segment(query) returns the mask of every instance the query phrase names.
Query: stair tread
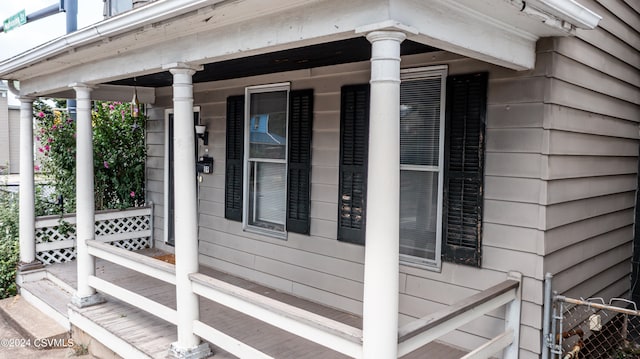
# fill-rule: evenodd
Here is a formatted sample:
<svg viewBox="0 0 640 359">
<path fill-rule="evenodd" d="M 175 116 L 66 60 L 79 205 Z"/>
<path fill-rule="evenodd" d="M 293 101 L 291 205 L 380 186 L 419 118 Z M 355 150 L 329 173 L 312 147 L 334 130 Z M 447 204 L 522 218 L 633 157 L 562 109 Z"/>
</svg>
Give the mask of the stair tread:
<svg viewBox="0 0 640 359">
<path fill-rule="evenodd" d="M 67 315 L 67 306 L 70 302 L 72 294 L 68 292 L 47 279 L 40 280 L 31 282 L 23 283 L 22 287 L 27 290 L 33 295 L 45 301 L 48 305 L 61 314 L 66 317 Z"/>
</svg>

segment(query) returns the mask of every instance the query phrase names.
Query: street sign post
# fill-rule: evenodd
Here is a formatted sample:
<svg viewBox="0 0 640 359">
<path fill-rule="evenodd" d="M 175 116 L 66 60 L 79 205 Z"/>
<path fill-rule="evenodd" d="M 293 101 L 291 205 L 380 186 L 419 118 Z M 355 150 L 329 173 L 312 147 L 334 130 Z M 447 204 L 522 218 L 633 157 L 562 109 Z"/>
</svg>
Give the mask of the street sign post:
<svg viewBox="0 0 640 359">
<path fill-rule="evenodd" d="M 27 23 L 27 18 L 25 10 L 24 9 L 22 10 L 16 14 L 11 16 L 3 21 L 3 28 L 4 32 L 7 32 L 15 28 L 25 24 Z"/>
</svg>

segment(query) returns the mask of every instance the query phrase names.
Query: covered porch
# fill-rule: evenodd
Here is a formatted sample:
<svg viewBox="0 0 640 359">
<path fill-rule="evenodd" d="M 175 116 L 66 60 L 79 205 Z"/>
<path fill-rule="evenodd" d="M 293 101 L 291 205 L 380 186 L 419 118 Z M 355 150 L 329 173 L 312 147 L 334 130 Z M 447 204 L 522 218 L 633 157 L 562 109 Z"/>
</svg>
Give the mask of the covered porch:
<svg viewBox="0 0 640 359">
<path fill-rule="evenodd" d="M 61 324 L 74 327 L 72 332 L 76 341 L 88 345 L 97 345 L 82 339 L 80 333 L 86 334 L 125 358 L 143 357 L 166 358 L 168 346 L 177 341 L 175 285 L 168 282 L 175 270 L 168 253 L 151 247 L 134 252 L 95 242 L 89 245 L 106 258 L 112 258 L 113 262 L 100 258 L 96 259 L 96 274 L 91 281 L 104 296 L 105 303 L 82 308 L 68 304 L 77 285 L 77 264 L 74 260 L 49 265 L 42 269 L 21 273 L 20 280 L 22 294 L 30 300 L 48 308 L 47 313 L 55 312 Z M 194 276 L 194 282 L 210 283 L 201 290 L 216 290 L 219 302 L 211 300 L 204 294 L 199 298 L 200 318 L 196 327 L 202 338 L 210 344 L 214 356 L 222 358 L 351 358 L 335 337 L 335 343 L 329 343 L 321 338 L 322 334 L 347 338 L 355 343 L 361 333 L 362 317 L 328 307 L 201 265 L 198 274 Z M 451 326 L 444 321 L 454 320 L 458 325 L 504 302 L 518 286 L 518 281 L 510 280 L 502 284 L 423 321 L 431 337 L 438 337 Z M 476 357 L 464 351 L 434 341 L 402 356 L 407 359 L 428 357 L 447 358 Z M 405 337 L 418 326 L 401 328 Z"/>
</svg>

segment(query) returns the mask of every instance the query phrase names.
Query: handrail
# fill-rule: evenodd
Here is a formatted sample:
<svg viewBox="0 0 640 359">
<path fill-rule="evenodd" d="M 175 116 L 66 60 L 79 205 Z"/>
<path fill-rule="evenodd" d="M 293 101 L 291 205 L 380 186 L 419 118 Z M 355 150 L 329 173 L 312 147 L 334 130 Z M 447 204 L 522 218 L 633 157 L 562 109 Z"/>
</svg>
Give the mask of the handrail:
<svg viewBox="0 0 640 359">
<path fill-rule="evenodd" d="M 465 358 L 488 358 L 505 348 L 504 359 L 518 358 L 519 334 L 521 303 L 521 273 L 510 272 L 508 279 L 496 285 L 462 300 L 442 310 L 411 322 L 398 329 L 398 357 L 403 356 L 456 329 L 506 304 L 505 321 L 505 331 L 485 344 L 468 354 Z"/>
<path fill-rule="evenodd" d="M 284 330 L 352 357 L 359 359 L 362 355 L 362 330 L 299 308 L 264 296 L 199 273 L 194 273 L 189 275 L 192 282 L 193 291 L 197 294 L 204 297 Z"/>
<path fill-rule="evenodd" d="M 398 332 L 398 343 L 401 343 L 421 333 L 438 326 L 479 306 L 480 305 L 498 297 L 503 294 L 515 289 L 519 287 L 519 282 L 514 280 L 507 280 L 484 291 L 477 293 L 458 302 L 442 310 L 413 321 L 400 328 Z"/>
<path fill-rule="evenodd" d="M 131 217 L 137 215 L 150 215 L 152 210 L 152 204 L 125 209 L 112 209 L 96 211 L 95 216 L 96 221 L 107 219 L 122 218 Z M 76 213 L 68 213 L 61 215 L 49 215 L 36 217 L 35 222 L 35 228 L 39 228 L 58 225 L 61 218 L 62 219 L 69 223 L 74 224 L 76 221 Z"/>
<path fill-rule="evenodd" d="M 113 246 L 109 244 L 96 240 L 87 240 L 88 251 L 90 255 L 104 259 L 108 261 L 150 276 L 168 283 L 175 285 L 176 281 L 175 276 L 175 265 L 151 258 L 147 256 Z"/>
</svg>

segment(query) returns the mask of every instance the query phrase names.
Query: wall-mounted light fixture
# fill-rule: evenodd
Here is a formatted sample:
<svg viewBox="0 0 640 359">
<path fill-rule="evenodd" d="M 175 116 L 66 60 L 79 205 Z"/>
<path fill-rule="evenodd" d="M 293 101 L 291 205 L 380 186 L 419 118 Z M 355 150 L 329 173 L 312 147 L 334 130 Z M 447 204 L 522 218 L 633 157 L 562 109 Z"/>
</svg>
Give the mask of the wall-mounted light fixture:
<svg viewBox="0 0 640 359">
<path fill-rule="evenodd" d="M 195 125 L 195 129 L 197 137 L 203 140 L 203 144 L 206 145 L 208 145 L 208 132 L 205 125 Z"/>
</svg>

